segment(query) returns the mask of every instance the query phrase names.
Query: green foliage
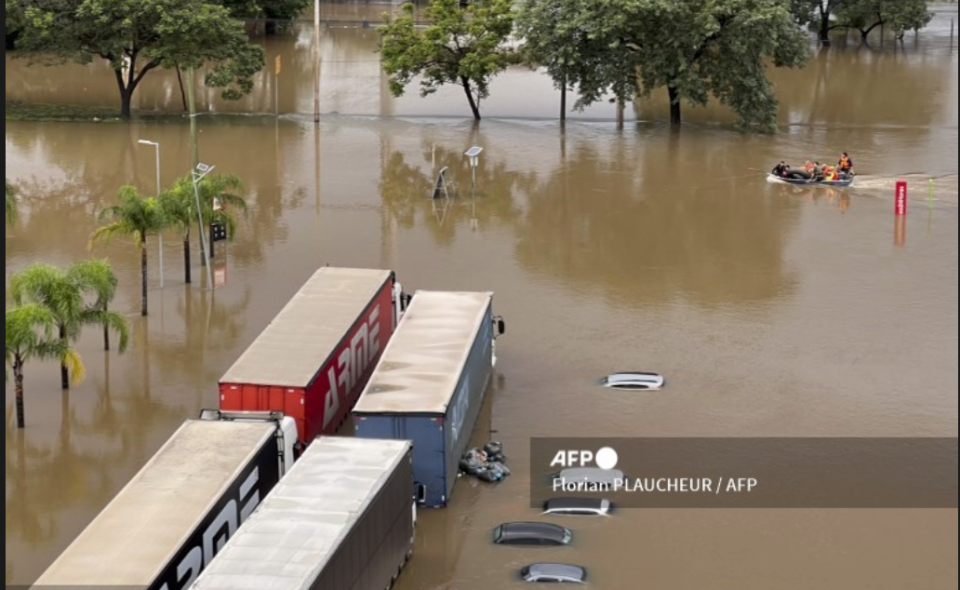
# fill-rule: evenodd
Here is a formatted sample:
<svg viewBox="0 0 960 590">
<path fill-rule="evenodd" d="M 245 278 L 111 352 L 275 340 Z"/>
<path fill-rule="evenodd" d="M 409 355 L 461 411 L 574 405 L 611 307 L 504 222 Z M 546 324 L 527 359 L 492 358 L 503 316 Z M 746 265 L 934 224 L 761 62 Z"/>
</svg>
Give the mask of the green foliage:
<svg viewBox="0 0 960 590">
<path fill-rule="evenodd" d="M 778 67 L 800 67 L 809 57 L 808 43 L 784 0 L 586 0 L 580 3 L 554 5 L 544 0 L 528 0 L 522 9 L 521 24 L 534 50 L 530 53 L 540 61 L 550 56 L 550 49 L 572 39 L 580 66 L 560 72 L 578 85 L 582 96 L 577 108 L 599 101 L 604 94 L 612 93 L 623 101 L 634 94 L 647 95 L 656 89 L 666 87 L 670 93 L 672 122 L 680 123 L 680 99 L 703 105 L 713 96 L 739 114 L 741 128 L 751 131 L 773 131 L 776 127 L 777 101 L 771 84 L 765 75 L 768 63 Z M 561 11 L 550 6 L 571 7 Z M 557 78 L 555 66 L 550 74 Z"/>
<path fill-rule="evenodd" d="M 292 19 L 302 14 L 305 8 L 312 5 L 312 0 L 220 0 L 220 4 L 229 9 L 232 16 L 240 18 L 248 18 L 262 16 L 269 19 Z"/>
<path fill-rule="evenodd" d="M 859 30 L 864 41 L 875 28 L 882 26 L 889 27 L 899 39 L 908 30 L 924 28 L 934 16 L 928 10 L 927 0 L 847 0 L 837 14 L 840 20 L 846 26 Z"/>
<path fill-rule="evenodd" d="M 623 42 L 617 29 L 600 26 L 596 21 L 601 5 L 594 0 L 561 0 L 554 2 L 547 0 L 527 0 L 521 5 L 517 18 L 517 35 L 525 40 L 523 51 L 524 61 L 530 65 L 544 67 L 558 88 L 577 86 L 581 96 L 573 108 L 580 110 L 592 103 L 599 101 L 605 93 L 610 92 L 622 103 L 630 102 L 640 92 L 636 71 L 640 64 L 639 56 Z"/>
<path fill-rule="evenodd" d="M 59 360 L 67 369 L 71 383 L 76 384 L 84 379 L 85 369 L 78 353 L 55 334 L 56 322 L 54 314 L 44 306 L 34 302 L 7 308 L 5 320 L 5 356 L 6 368 L 13 371 L 16 388 L 17 424 L 20 429 L 25 426 L 23 406 L 24 365 L 31 360 Z M 5 371 L 5 379 L 9 381 L 9 371 Z"/>
<path fill-rule="evenodd" d="M 10 278 L 10 297 L 16 305 L 35 303 L 49 310 L 60 338 L 66 345 L 77 340 L 84 325 L 95 325 L 107 327 L 117 333 L 120 338 L 119 348 L 122 353 L 128 345 L 129 333 L 125 318 L 121 315 L 108 311 L 108 305 L 116 294 L 117 279 L 108 261 L 97 259 L 78 262 L 65 270 L 49 264 L 35 263 L 16 273 Z M 64 377 L 63 386 L 67 387 L 67 368 L 64 364 L 62 368 Z"/>
<path fill-rule="evenodd" d="M 148 312 L 147 279 L 147 259 L 146 240 L 149 235 L 158 233 L 168 226 L 170 222 L 162 206 L 156 197 L 145 198 L 133 186 L 123 186 L 119 191 L 121 205 L 108 207 L 101 212 L 99 218 L 102 225 L 90 235 L 90 249 L 98 242 L 105 242 L 117 236 L 132 237 L 137 243 L 141 257 L 141 315 L 146 316 Z"/>
<path fill-rule="evenodd" d="M 134 186 L 124 186 L 119 189 L 120 205 L 109 207 L 100 212 L 99 219 L 102 225 L 91 234 L 90 245 L 91 249 L 96 242 L 107 242 L 117 236 L 132 237 L 141 249 L 145 244 L 146 240 L 149 235 L 158 233 L 168 225 L 168 220 L 164 211 L 156 198 L 142 196 Z"/>
<path fill-rule="evenodd" d="M 237 222 L 236 210 L 245 216 L 247 209 L 246 201 L 238 193 L 243 190 L 242 182 L 238 177 L 231 175 L 211 175 L 203 178 L 196 184 L 204 220 L 222 224 L 226 227 L 228 237 L 232 239 L 235 234 Z M 160 201 L 171 223 L 189 232 L 189 224 L 197 222 L 196 205 L 196 197 L 191 177 L 181 177 L 174 184 L 172 188 L 161 195 Z M 222 207 L 215 212 L 214 207 L 215 198 Z"/>
<path fill-rule="evenodd" d="M 224 98 L 237 98 L 252 88 L 252 76 L 262 68 L 264 61 L 262 49 L 249 41 L 240 22 L 231 19 L 227 9 L 213 2 L 194 0 L 23 0 L 24 25 L 17 45 L 43 64 L 73 61 L 85 63 L 97 58 L 108 61 L 116 76 L 121 98 L 121 116 L 129 118 L 131 97 L 138 84 L 150 70 L 160 67 L 187 67 L 212 66 L 205 81 L 210 86 L 223 88 Z"/>
<path fill-rule="evenodd" d="M 514 52 L 506 44 L 513 30 L 514 13 L 511 0 L 478 0 L 461 9 L 458 0 L 431 0 L 425 15 L 430 24 L 424 30 L 418 30 L 413 23 L 413 4 L 403 5 L 403 14 L 395 18 L 385 14 L 386 25 L 380 28 L 383 70 L 389 75 L 389 86 L 393 96 L 401 96 L 406 86 L 420 76 L 420 96 L 428 96 L 447 83 L 463 87 L 475 119 L 480 120 L 480 102 L 489 96 L 489 85 L 492 78 L 516 60 Z"/>
<path fill-rule="evenodd" d="M 15 187 L 5 178 L 5 190 L 6 194 L 5 211 L 5 217 L 7 225 L 13 225 L 15 222 L 18 214 L 16 192 Z"/>
</svg>

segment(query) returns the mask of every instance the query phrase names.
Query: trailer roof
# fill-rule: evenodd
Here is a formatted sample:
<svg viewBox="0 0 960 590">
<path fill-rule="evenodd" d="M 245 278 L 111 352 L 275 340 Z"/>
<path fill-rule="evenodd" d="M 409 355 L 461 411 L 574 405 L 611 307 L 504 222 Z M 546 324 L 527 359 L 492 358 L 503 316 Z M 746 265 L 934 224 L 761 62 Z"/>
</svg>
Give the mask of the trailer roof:
<svg viewBox="0 0 960 590">
<path fill-rule="evenodd" d="M 312 276 L 221 378 L 220 383 L 267 385 L 286 387 L 308 387 L 320 368 L 334 352 L 338 345 L 393 273 L 385 270 L 322 267 Z"/>
<path fill-rule="evenodd" d="M 381 440 L 335 437 L 318 437 L 199 576 L 192 590 L 298 590 L 310 588 L 357 522 L 404 459 L 411 447 L 410 441 Z"/>
<path fill-rule="evenodd" d="M 175 433 L 45 572 L 36 582 L 36 586 L 81 587 L 119 587 L 142 588 L 152 583 L 214 505 L 265 444 L 273 438 L 277 426 L 273 422 L 251 423 L 198 420 L 188 420 Z"/>
<path fill-rule="evenodd" d="M 473 344 L 491 303 L 492 293 L 438 292 L 420 292 L 415 295 L 353 411 L 360 413 L 445 413 L 455 391 Z"/>
</svg>

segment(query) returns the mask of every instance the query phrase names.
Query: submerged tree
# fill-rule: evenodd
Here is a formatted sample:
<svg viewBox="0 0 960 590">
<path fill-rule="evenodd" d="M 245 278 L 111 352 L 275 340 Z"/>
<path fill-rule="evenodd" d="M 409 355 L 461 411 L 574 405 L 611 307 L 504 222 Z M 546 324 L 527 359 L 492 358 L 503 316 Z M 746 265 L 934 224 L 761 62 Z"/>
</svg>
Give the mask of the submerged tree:
<svg viewBox="0 0 960 590">
<path fill-rule="evenodd" d="M 16 46 L 35 60 L 48 64 L 72 61 L 87 63 L 95 59 L 106 60 L 114 72 L 121 100 L 121 118 L 130 118 L 133 94 L 145 75 L 156 68 L 192 64 L 207 64 L 213 67 L 206 77 L 207 85 L 224 88 L 223 97 L 229 99 L 237 98 L 253 89 L 252 76 L 262 69 L 264 61 L 263 49 L 249 41 L 242 23 L 231 18 L 228 9 L 212 1 L 192 0 L 23 0 L 24 17 Z"/>
<path fill-rule="evenodd" d="M 34 263 L 11 276 L 10 283 L 10 295 L 15 304 L 37 303 L 49 310 L 60 341 L 66 349 L 79 338 L 82 328 L 86 325 L 102 325 L 106 339 L 111 329 L 120 337 L 119 349 L 123 353 L 128 343 L 128 326 L 124 316 L 108 310 L 108 305 L 115 293 L 117 279 L 107 261 L 94 259 L 77 263 L 66 270 L 44 263 Z M 61 363 L 61 385 L 64 390 L 70 387 L 69 368 L 66 363 Z M 84 295 L 93 295 L 94 301 L 88 301 Z M 108 340 L 105 345 L 108 349 Z"/>
<path fill-rule="evenodd" d="M 168 223 L 165 213 L 156 198 L 144 198 L 133 186 L 124 186 L 118 191 L 122 204 L 104 209 L 99 216 L 102 226 L 93 232 L 90 239 L 90 247 L 101 241 L 107 241 L 116 236 L 124 236 L 133 238 L 139 247 L 141 258 L 141 315 L 146 316 L 148 312 L 148 288 L 146 239 L 149 235 L 156 234 L 164 229 Z"/>
<path fill-rule="evenodd" d="M 639 55 L 623 43 L 617 31 L 596 26 L 597 11 L 600 5 L 596 1 L 566 0 L 555 2 L 548 0 L 525 0 L 520 6 L 517 18 L 517 35 L 524 40 L 522 55 L 527 65 L 544 67 L 562 93 L 561 98 L 561 119 L 565 118 L 566 89 L 577 86 L 580 96 L 574 108 L 578 110 L 602 99 L 607 92 L 613 94 L 618 106 L 618 123 L 622 124 L 623 106 L 634 99 L 640 91 L 637 73 L 640 63 Z"/>
<path fill-rule="evenodd" d="M 626 61 L 627 72 L 621 71 L 601 82 L 608 88 L 617 83 L 626 84 L 626 77 L 638 72 L 641 95 L 648 95 L 655 89 L 666 88 L 669 97 L 672 124 L 681 123 L 681 100 L 700 105 L 706 104 L 712 95 L 739 115 L 739 127 L 749 131 L 773 131 L 776 127 L 777 100 L 766 71 L 769 64 L 779 67 L 800 67 L 809 59 L 809 45 L 783 0 L 587 0 L 592 2 L 589 35 L 604 39 L 618 39 L 610 44 L 610 52 L 619 52 L 625 48 L 637 53 L 638 68 Z M 616 58 L 608 63 L 621 63 Z"/>
<path fill-rule="evenodd" d="M 460 0 L 430 0 L 425 16 L 430 23 L 424 30 L 417 30 L 413 20 L 413 3 L 404 4 L 402 15 L 395 17 L 385 15 L 386 24 L 381 29 L 381 51 L 384 71 L 388 74 L 390 91 L 395 96 L 402 96 L 405 87 L 420 76 L 420 96 L 427 96 L 447 84 L 459 85 L 465 93 L 475 120 L 480 120 L 480 102 L 489 96 L 489 85 L 492 78 L 516 60 L 515 52 L 506 45 L 513 28 L 514 14 L 511 0 L 477 0 L 461 7 Z"/>
<path fill-rule="evenodd" d="M 6 196 L 5 209 L 5 217 L 7 225 L 13 225 L 16 220 L 18 212 L 17 206 L 16 191 L 15 187 L 7 180 L 5 178 L 5 192 Z"/>
<path fill-rule="evenodd" d="M 837 14 L 844 25 L 858 30 L 861 34 L 861 41 L 866 42 L 869 34 L 879 27 L 890 27 L 897 39 L 901 39 L 907 30 L 915 30 L 925 27 L 934 16 L 929 12 L 926 0 L 848 0 Z"/>
<path fill-rule="evenodd" d="M 236 218 L 230 209 L 236 209 L 245 214 L 247 210 L 246 201 L 236 193 L 242 190 L 242 184 L 238 177 L 226 175 L 216 175 L 203 178 L 198 182 L 197 191 L 199 195 L 203 219 L 209 222 L 220 223 L 226 227 L 228 238 L 233 238 L 236 230 Z M 191 283 L 191 268 L 190 245 L 191 226 L 199 221 L 196 209 L 196 196 L 191 177 L 180 177 L 171 189 L 161 194 L 159 201 L 169 224 L 178 227 L 182 232 L 184 260 L 185 283 Z M 214 206 L 215 201 L 219 203 L 219 207 Z"/>
<path fill-rule="evenodd" d="M 25 428 L 24 393 L 24 366 L 28 360 L 58 360 L 68 368 L 71 383 L 78 383 L 84 378 L 85 370 L 80 355 L 61 339 L 55 335 L 56 321 L 52 312 L 43 305 L 32 303 L 6 309 L 5 330 L 5 356 L 7 367 L 12 369 L 15 382 L 15 401 L 18 428 Z"/>
</svg>

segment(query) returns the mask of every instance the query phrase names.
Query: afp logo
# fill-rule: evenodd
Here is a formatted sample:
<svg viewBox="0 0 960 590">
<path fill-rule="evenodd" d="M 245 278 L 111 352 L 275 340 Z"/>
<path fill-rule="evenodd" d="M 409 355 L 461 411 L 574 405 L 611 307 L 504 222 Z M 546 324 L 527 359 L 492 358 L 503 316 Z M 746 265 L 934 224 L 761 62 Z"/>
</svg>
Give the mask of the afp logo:
<svg viewBox="0 0 960 590">
<path fill-rule="evenodd" d="M 606 471 L 615 469 L 619 462 L 619 456 L 616 450 L 610 447 L 603 447 L 595 452 L 588 450 L 561 450 L 557 452 L 549 466 L 553 468 L 559 467 L 564 468 L 587 467 L 595 466 Z"/>
</svg>

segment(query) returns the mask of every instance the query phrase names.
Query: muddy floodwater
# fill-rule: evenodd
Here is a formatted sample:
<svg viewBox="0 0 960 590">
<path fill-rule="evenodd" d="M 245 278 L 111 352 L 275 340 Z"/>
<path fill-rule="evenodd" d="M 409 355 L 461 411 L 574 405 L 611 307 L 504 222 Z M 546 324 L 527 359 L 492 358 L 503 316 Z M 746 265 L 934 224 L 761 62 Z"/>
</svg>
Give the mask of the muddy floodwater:
<svg viewBox="0 0 960 590">
<path fill-rule="evenodd" d="M 113 308 L 127 315 L 133 334 L 126 354 L 104 353 L 96 329 L 87 330 L 77 345 L 87 366 L 87 381 L 62 394 L 55 365 L 33 362 L 26 366 L 26 430 L 15 429 L 12 386 L 6 392 L 6 583 L 29 584 L 51 563 L 184 420 L 217 403 L 217 380 L 318 266 L 327 265 L 393 268 L 407 290 L 490 290 L 509 330 L 498 342 L 499 364 L 474 437 L 503 441 L 514 475 L 498 487 L 461 479 L 449 509 L 421 512 L 414 557 L 400 578 L 397 590 L 506 590 L 520 586 L 517 569 L 538 560 L 578 563 L 589 568 L 594 590 L 858 590 L 954 590 L 959 582 L 957 510 L 625 510 L 609 519 L 564 521 L 577 531 L 574 545 L 558 550 L 504 549 L 491 544 L 491 529 L 504 521 L 537 518 L 529 506 L 529 439 L 541 436 L 764 437 L 956 437 L 958 404 L 958 60 L 947 12 L 916 38 L 910 33 L 901 47 L 836 46 L 817 53 L 805 70 L 773 73 L 781 101 L 781 133 L 770 136 L 741 136 L 721 106 L 687 110 L 683 130 L 671 132 L 662 96 L 642 103 L 619 132 L 609 103 L 573 115 L 564 132 L 555 118 L 560 100 L 547 77 L 525 69 L 511 70 L 495 81 L 479 128 L 472 125 L 463 93 L 451 88 L 427 99 L 389 96 L 379 69 L 375 30 L 335 22 L 322 28 L 321 122 L 314 126 L 309 22 L 265 44 L 269 67 L 250 97 L 232 104 L 203 93 L 202 111 L 261 113 L 253 117 L 199 116 L 200 160 L 243 180 L 249 211 L 232 243 L 217 243 L 211 291 L 194 249 L 194 285 L 184 285 L 181 239 L 174 231 L 163 234 L 163 289 L 155 237 L 148 243 L 150 316 L 139 317 L 139 258 L 133 243 L 121 240 L 93 251 L 112 260 L 121 282 Z M 63 265 L 85 258 L 97 211 L 113 203 L 119 186 L 130 183 L 149 195 L 155 188 L 154 152 L 138 139 L 160 142 L 163 185 L 191 169 L 189 127 L 182 121 L 162 122 L 6 123 L 6 175 L 21 190 L 20 220 L 6 231 L 6 274 L 37 260 Z M 31 67 L 7 56 L 6 100 L 95 105 L 116 105 L 116 87 L 102 66 Z M 764 172 L 780 159 L 833 161 L 841 151 L 850 151 L 860 176 L 851 190 L 810 189 L 767 184 Z M 660 371 L 669 381 L 661 392 L 614 392 L 596 387 L 599 376 L 622 369 Z M 152 72 L 138 91 L 135 109 L 181 109 L 176 76 Z M 909 214 L 901 224 L 893 216 L 893 184 L 898 177 L 909 181 Z M 445 165 L 455 185 L 452 199 L 429 199 L 434 172 Z M 464 151 L 472 145 L 483 146 L 474 186 Z M 360 7 L 341 7 L 342 19 L 363 20 Z M 272 66 L 278 54 L 283 64 L 277 89 Z"/>
</svg>

